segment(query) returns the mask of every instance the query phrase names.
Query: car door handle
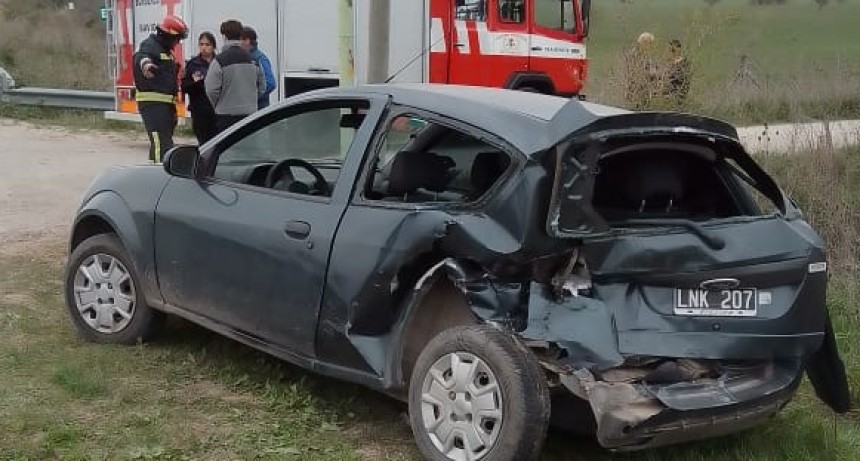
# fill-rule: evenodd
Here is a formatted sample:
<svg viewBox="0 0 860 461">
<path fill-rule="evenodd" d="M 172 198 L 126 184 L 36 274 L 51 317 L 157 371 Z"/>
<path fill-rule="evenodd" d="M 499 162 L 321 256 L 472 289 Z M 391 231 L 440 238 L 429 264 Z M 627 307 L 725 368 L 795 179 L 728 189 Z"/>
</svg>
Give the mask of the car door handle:
<svg viewBox="0 0 860 461">
<path fill-rule="evenodd" d="M 293 238 L 300 239 L 304 239 L 308 237 L 311 230 L 311 226 L 307 222 L 294 220 L 293 221 L 289 221 L 285 224 L 285 228 L 284 230 L 287 235 Z"/>
</svg>

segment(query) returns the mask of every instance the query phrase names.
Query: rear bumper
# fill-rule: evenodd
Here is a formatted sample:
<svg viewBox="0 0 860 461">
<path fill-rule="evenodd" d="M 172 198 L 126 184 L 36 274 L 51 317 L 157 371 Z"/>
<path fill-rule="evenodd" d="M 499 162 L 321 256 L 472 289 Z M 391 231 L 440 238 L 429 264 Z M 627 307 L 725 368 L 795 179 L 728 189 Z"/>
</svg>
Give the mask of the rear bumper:
<svg viewBox="0 0 860 461">
<path fill-rule="evenodd" d="M 803 367 L 800 358 L 785 361 L 761 363 L 742 367 L 730 367 L 723 369 L 719 377 L 676 382 L 669 384 L 653 384 L 600 381 L 581 369 L 572 375 L 562 376 L 561 382 L 571 391 L 589 402 L 597 423 L 597 439 L 603 447 L 619 451 L 632 451 L 726 435 L 756 426 L 776 414 L 789 402 L 796 392 L 802 377 Z"/>
<path fill-rule="evenodd" d="M 621 450 L 639 450 L 721 436 L 745 430 L 758 425 L 776 415 L 794 396 L 800 382 L 800 374 L 795 381 L 773 394 L 727 406 L 695 411 L 682 411 L 667 409 L 640 424 L 622 439 L 616 441 L 617 445 L 606 447 Z"/>
</svg>

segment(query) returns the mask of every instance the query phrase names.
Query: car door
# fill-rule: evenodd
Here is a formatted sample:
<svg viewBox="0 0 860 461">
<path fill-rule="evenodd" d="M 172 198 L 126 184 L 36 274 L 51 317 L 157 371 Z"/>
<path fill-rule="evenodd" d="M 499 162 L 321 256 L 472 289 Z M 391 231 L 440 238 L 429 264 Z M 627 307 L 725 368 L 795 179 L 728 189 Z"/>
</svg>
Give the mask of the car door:
<svg viewBox="0 0 860 461">
<path fill-rule="evenodd" d="M 385 372 L 386 361 L 396 349 L 400 334 L 395 325 L 402 318 L 401 303 L 414 288 L 424 264 L 439 262 L 426 259 L 455 222 L 488 220 L 477 205 L 516 165 L 511 148 L 491 134 L 443 117 L 406 106 L 393 106 L 365 163 L 363 177 L 345 214 L 333 248 L 319 330 L 319 359 L 353 368 L 362 368 L 382 376 Z M 497 227 L 487 226 L 488 232 L 497 231 Z"/>
<path fill-rule="evenodd" d="M 311 100 L 266 113 L 236 127 L 228 134 L 207 145 L 198 179 L 173 178 L 162 195 L 155 216 L 155 252 L 158 281 L 166 303 L 224 325 L 250 337 L 302 355 L 312 355 L 316 325 L 332 241 L 352 188 L 356 169 L 377 118 L 387 100 L 357 97 L 333 100 Z M 327 192 L 318 187 L 309 172 L 296 167 L 286 169 L 292 177 L 271 187 L 266 177 L 277 163 L 295 158 L 313 164 L 330 186 Z"/>
<path fill-rule="evenodd" d="M 486 62 L 483 58 L 479 33 L 479 29 L 486 31 L 488 11 L 486 0 L 456 0 L 454 9 L 450 12 L 453 16 L 453 28 L 449 29 L 450 38 L 447 42 L 451 44 L 448 73 L 448 82 L 453 84 L 486 85 L 491 75 L 490 70 L 485 66 Z"/>
</svg>

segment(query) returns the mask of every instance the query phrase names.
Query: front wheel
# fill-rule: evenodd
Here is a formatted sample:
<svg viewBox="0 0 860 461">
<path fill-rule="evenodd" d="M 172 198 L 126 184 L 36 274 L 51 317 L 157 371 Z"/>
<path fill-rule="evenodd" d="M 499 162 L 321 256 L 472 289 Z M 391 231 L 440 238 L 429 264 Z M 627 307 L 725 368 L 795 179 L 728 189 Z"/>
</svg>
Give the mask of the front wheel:
<svg viewBox="0 0 860 461">
<path fill-rule="evenodd" d="M 436 461 L 455 460 L 500 461 L 534 459 L 539 455 L 545 438 L 550 414 L 550 398 L 545 375 L 531 352 L 519 346 L 508 334 L 488 326 L 464 326 L 445 330 L 428 343 L 420 355 L 413 370 L 409 391 L 409 408 L 411 425 L 419 450 L 427 459 Z"/>
<path fill-rule="evenodd" d="M 66 269 L 65 286 L 66 304 L 73 323 L 81 335 L 86 339 L 94 342 L 120 344 L 133 344 L 141 340 L 145 340 L 155 334 L 163 322 L 165 315 L 146 305 L 135 268 L 123 245 L 115 234 L 103 234 L 88 238 L 75 248 L 71 255 Z"/>
</svg>

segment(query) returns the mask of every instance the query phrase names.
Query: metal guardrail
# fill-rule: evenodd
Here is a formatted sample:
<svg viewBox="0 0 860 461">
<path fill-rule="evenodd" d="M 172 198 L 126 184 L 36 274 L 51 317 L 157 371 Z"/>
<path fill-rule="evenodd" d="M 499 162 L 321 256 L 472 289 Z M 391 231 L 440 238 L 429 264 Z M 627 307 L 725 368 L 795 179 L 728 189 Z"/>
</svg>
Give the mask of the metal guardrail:
<svg viewBox="0 0 860 461">
<path fill-rule="evenodd" d="M 7 103 L 25 105 L 34 105 L 108 111 L 115 110 L 115 103 L 114 94 L 110 92 L 104 92 L 28 87 L 0 89 L 0 101 Z"/>
<path fill-rule="evenodd" d="M 0 67 L 0 94 L 7 90 L 16 86 L 15 80 L 12 77 L 6 70 Z"/>
</svg>

